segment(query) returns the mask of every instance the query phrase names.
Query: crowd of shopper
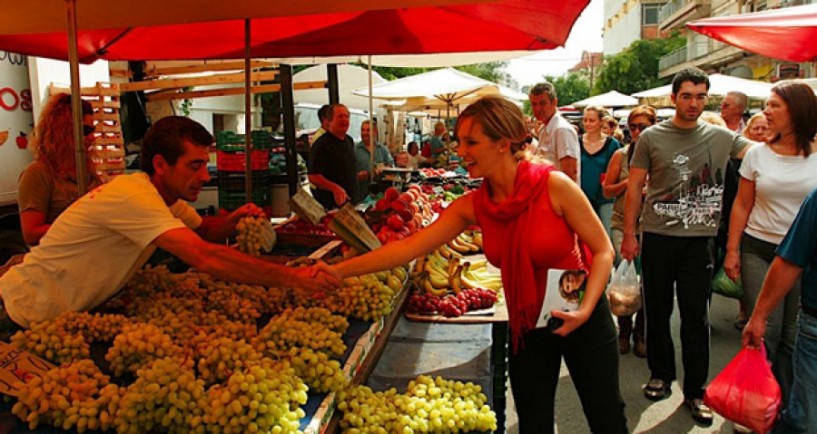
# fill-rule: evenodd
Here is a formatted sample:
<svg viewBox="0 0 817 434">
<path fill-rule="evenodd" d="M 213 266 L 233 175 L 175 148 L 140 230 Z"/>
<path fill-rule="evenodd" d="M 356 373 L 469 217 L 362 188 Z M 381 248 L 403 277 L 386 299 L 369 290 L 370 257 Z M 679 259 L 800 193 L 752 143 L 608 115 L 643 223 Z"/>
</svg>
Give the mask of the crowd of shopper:
<svg viewBox="0 0 817 434">
<path fill-rule="evenodd" d="M 526 117 L 517 106 L 500 97 L 483 97 L 462 110 L 451 133 L 458 144 L 450 147 L 444 122 L 437 123 L 430 143 L 432 158 L 452 149 L 469 176 L 483 179 L 481 188 L 452 202 L 434 223 L 414 235 L 335 265 L 291 270 L 263 263 L 215 244 L 233 232 L 238 218 L 260 212 L 250 204 L 223 218 L 200 218 L 182 201 L 194 199 L 207 179 L 206 150 L 213 137 L 196 122 L 174 116 L 160 121 L 147 133 L 143 150 L 143 173 L 121 177 L 84 197 L 61 218 L 56 218 L 77 199 L 70 96 L 55 96 L 45 108 L 36 128 L 37 158 L 20 177 L 20 216 L 26 241 L 37 248 L 1 279 L 0 328 L 22 326 L 69 311 L 94 308 L 117 291 L 127 279 L 127 270 L 86 275 L 73 262 L 87 250 L 105 251 L 98 261 L 125 258 L 138 267 L 148 246 L 162 247 L 206 272 L 238 282 L 293 285 L 311 291 L 332 290 L 345 278 L 398 266 L 429 252 L 475 224 L 483 229 L 485 257 L 501 270 L 509 316 L 511 347 L 509 370 L 521 433 L 554 433 L 555 392 L 562 362 L 566 364 L 591 430 L 597 433 L 628 433 L 619 381 L 619 357 L 630 352 L 646 360 L 645 398 L 656 401 L 667 399 L 678 376 L 670 318 L 677 302 L 681 320 L 682 394 L 693 420 L 708 426 L 714 415 L 702 398 L 711 373 L 709 309 L 713 272 L 722 267 L 728 277 L 742 282 L 744 293 L 736 326 L 743 329 L 743 345 L 765 348 L 785 402 L 779 432 L 817 432 L 817 350 L 817 197 L 817 97 L 807 85 L 785 81 L 774 85 L 761 113 L 747 117 L 748 98 L 738 90 L 724 95 L 719 114 L 704 113 L 709 100 L 709 77 L 692 67 L 677 73 L 671 84 L 675 116 L 660 122 L 653 107 L 639 105 L 628 113 L 625 133 L 604 107 L 586 107 L 583 113 L 581 134 L 559 114 L 556 88 L 547 82 L 534 85 L 529 95 L 534 118 Z M 354 144 L 349 134 L 349 111 L 343 104 L 333 104 L 321 109 L 322 128 L 311 148 L 309 175 L 316 198 L 328 209 L 364 199 L 377 169 L 396 164 L 368 120 L 361 125 L 362 142 Z M 552 311 L 560 326 L 536 328 L 546 291 L 549 269 L 581 270 L 587 275 L 576 311 Z M 605 292 L 612 269 L 622 260 L 635 261 L 641 277 L 642 308 L 633 315 L 619 315 L 617 328 Z M 66 302 L 56 295 L 72 282 L 78 287 L 91 278 L 96 289 Z M 416 141 L 397 162 L 415 168 L 426 162 Z M 112 225 L 104 210 L 128 208 L 128 220 Z M 90 105 L 84 104 L 86 135 L 94 132 Z M 107 254 L 126 238 L 136 243 L 118 255 Z M 76 243 L 78 230 L 102 241 Z M 86 180 L 98 187 L 91 164 Z M 245 272 L 241 269 L 266 269 L 269 273 Z M 88 248 L 105 241 L 106 249 Z"/>
</svg>

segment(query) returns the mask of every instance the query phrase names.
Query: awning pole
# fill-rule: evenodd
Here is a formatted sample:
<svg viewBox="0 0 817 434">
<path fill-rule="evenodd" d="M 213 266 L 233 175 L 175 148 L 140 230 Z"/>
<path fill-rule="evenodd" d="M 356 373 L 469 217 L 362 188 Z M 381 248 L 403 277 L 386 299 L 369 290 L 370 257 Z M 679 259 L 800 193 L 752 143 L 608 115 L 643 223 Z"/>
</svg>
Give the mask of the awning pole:
<svg viewBox="0 0 817 434">
<path fill-rule="evenodd" d="M 370 143 L 372 143 L 372 148 L 370 151 L 369 181 L 373 183 L 374 177 L 374 166 L 375 154 L 377 147 L 374 136 L 374 132 L 376 127 L 374 124 L 373 98 L 372 94 L 373 90 L 373 81 L 372 77 L 373 75 L 371 54 L 368 57 L 368 76 L 369 98 L 369 117 L 370 121 L 369 123 L 370 127 L 369 132 Z"/>
<path fill-rule="evenodd" d="M 87 190 L 86 167 L 86 155 L 85 142 L 83 132 L 83 118 L 81 96 L 81 87 L 78 60 L 77 30 L 76 7 L 76 0 L 66 0 L 68 36 L 69 63 L 71 82 L 72 108 L 75 147 L 77 179 L 77 191 L 80 196 L 84 194 Z"/>
<path fill-rule="evenodd" d="M 252 168 L 251 161 L 253 147 L 252 140 L 252 109 L 251 86 L 251 67 L 250 40 L 251 30 L 250 19 L 245 18 L 245 56 L 244 60 L 245 102 L 245 183 L 246 203 L 252 202 Z"/>
</svg>

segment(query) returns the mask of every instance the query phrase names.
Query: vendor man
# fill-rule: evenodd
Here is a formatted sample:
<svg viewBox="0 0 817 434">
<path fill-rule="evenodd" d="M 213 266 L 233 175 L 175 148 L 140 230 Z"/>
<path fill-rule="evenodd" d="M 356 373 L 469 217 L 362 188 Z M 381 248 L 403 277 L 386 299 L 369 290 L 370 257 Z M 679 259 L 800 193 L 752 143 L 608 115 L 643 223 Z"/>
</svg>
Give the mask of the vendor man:
<svg viewBox="0 0 817 434">
<path fill-rule="evenodd" d="M 394 160 L 387 148 L 383 145 L 376 142 L 377 132 L 376 125 L 374 129 L 374 141 L 372 138 L 371 121 L 366 120 L 361 123 L 361 141 L 355 145 L 357 186 L 355 203 L 362 201 L 369 194 L 370 172 L 370 167 L 372 160 L 372 151 L 374 154 L 373 162 L 376 176 L 384 166 L 394 167 Z"/>
<path fill-rule="evenodd" d="M 226 238 L 233 233 L 240 217 L 262 213 L 256 205 L 248 204 L 224 217 L 200 217 L 187 202 L 196 200 L 203 186 L 210 178 L 207 167 L 209 146 L 213 143 L 213 137 L 203 126 L 185 117 L 171 116 L 158 121 L 144 136 L 141 158 L 142 172 L 120 176 L 81 197 L 58 218 L 48 232 L 19 265 L 13 267 L 0 278 L 0 295 L 6 311 L 0 310 L 0 316 L 7 316 L 18 325 L 28 327 L 34 322 L 53 319 L 66 312 L 90 310 L 102 304 L 122 288 L 136 269 L 144 264 L 156 247 L 166 250 L 192 266 L 219 279 L 249 284 L 295 288 L 307 291 L 332 290 L 342 282 L 323 264 L 307 268 L 289 268 L 258 259 L 223 245 Z"/>
<path fill-rule="evenodd" d="M 347 107 L 341 104 L 331 104 L 327 110 L 328 130 L 313 145 L 310 151 L 310 159 L 308 179 L 313 186 L 312 192 L 314 197 L 325 209 L 332 209 L 342 206 L 347 200 L 353 200 L 356 196 L 357 181 L 355 172 L 356 162 L 353 139 L 347 134 L 350 124 L 350 113 Z"/>
</svg>

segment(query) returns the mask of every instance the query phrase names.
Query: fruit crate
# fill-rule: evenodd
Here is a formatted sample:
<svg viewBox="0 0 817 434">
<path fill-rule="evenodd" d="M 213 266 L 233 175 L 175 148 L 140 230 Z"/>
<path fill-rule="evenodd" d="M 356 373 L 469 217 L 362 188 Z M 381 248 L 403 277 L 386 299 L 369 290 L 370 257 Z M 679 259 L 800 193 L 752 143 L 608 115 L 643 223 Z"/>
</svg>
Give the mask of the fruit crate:
<svg viewBox="0 0 817 434">
<path fill-rule="evenodd" d="M 219 190 L 218 196 L 219 200 L 219 208 L 228 211 L 237 209 L 247 203 L 247 197 L 245 192 L 235 192 Z M 254 188 L 251 197 L 251 201 L 262 209 L 268 216 L 271 212 L 271 189 L 255 190 Z"/>
<path fill-rule="evenodd" d="M 238 172 L 242 172 L 246 170 L 246 166 L 245 135 L 227 131 L 221 131 L 216 133 L 216 150 L 217 170 L 221 171 Z M 269 132 L 263 131 L 252 131 L 252 137 L 253 147 L 250 157 L 250 169 L 254 171 L 268 170 L 270 161 L 270 152 L 273 145 L 273 139 Z"/>
<path fill-rule="evenodd" d="M 234 192 L 245 192 L 246 177 L 244 172 L 223 171 L 219 170 L 216 176 L 217 184 L 219 191 Z M 253 170 L 251 173 L 252 191 L 270 190 L 272 186 L 272 174 L 267 170 Z"/>
</svg>

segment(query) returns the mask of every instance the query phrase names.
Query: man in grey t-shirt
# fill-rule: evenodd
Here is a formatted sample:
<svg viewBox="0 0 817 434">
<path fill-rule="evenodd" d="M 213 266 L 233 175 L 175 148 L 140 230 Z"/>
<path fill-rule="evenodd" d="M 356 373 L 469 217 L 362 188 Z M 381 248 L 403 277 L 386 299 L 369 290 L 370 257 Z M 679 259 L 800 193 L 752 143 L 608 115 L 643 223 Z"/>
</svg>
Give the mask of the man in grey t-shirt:
<svg viewBox="0 0 817 434">
<path fill-rule="evenodd" d="M 695 420 L 707 425 L 712 423 L 712 412 L 703 402 L 703 391 L 708 376 L 709 354 L 709 332 L 708 309 L 713 262 L 711 244 L 717 232 L 722 207 L 723 179 L 729 157 L 742 158 L 750 142 L 728 129 L 697 121 L 707 102 L 709 86 L 708 76 L 699 69 L 685 69 L 673 78 L 671 99 L 676 104 L 676 113 L 673 118 L 645 130 L 638 139 L 631 164 L 625 203 L 624 234 L 621 250 L 623 258 L 631 260 L 639 253 L 639 243 L 635 231 L 642 190 L 648 175 L 649 181 L 640 222 L 642 230 L 642 264 L 644 300 L 647 322 L 647 356 L 651 377 L 644 389 L 646 398 L 659 400 L 667 397 L 676 374 L 670 319 L 676 293 L 682 320 L 681 332 L 684 372 L 683 390 L 686 404 Z"/>
</svg>

